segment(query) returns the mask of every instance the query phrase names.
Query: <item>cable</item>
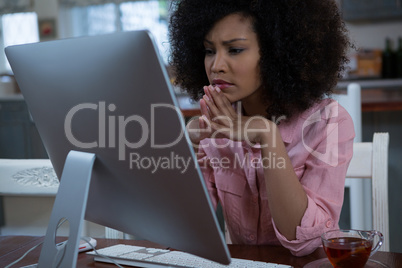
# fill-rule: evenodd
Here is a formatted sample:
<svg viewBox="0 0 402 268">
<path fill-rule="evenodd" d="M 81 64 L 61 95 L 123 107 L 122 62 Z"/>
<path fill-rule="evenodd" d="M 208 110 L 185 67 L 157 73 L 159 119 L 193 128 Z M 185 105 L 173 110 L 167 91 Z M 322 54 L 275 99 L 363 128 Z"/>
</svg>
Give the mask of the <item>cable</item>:
<svg viewBox="0 0 402 268">
<path fill-rule="evenodd" d="M 87 242 L 91 247 L 95 253 L 96 254 L 101 257 L 105 258 L 111 261 L 112 263 L 121 268 L 125 268 L 119 264 L 113 259 L 98 252 L 95 248 L 91 243 L 91 242 L 84 237 L 81 238 L 81 239 Z"/>
<path fill-rule="evenodd" d="M 67 240 L 58 248 L 57 248 L 58 250 L 55 256 L 54 257 L 52 267 L 54 267 L 58 268 L 61 264 L 64 258 L 66 252 L 66 248 L 68 243 L 68 240 Z"/>
<path fill-rule="evenodd" d="M 87 239 L 84 237 L 81 238 L 81 239 L 87 242 L 98 256 L 108 259 L 114 264 L 120 268 L 125 268 L 116 262 L 116 261 L 109 257 L 99 253 L 95 248 L 93 244 Z M 17 264 L 19 262 L 29 254 L 29 253 L 42 244 L 44 243 L 42 242 L 39 243 L 27 251 L 18 259 L 11 263 L 5 267 L 3 268 L 9 268 L 13 265 Z"/>
<path fill-rule="evenodd" d="M 45 242 L 43 241 L 34 246 L 32 248 L 28 250 L 18 259 L 6 266 L 5 268 L 8 268 L 15 264 L 16 264 L 26 257 L 30 252 Z M 67 219 L 65 218 L 57 225 L 56 230 L 58 230 L 58 229 Z"/>
<path fill-rule="evenodd" d="M 44 243 L 42 242 L 40 242 L 40 243 L 36 245 L 23 254 L 20 258 L 10 264 L 5 267 L 6 268 L 8 268 L 15 264 L 19 262 L 24 258 L 27 257 L 25 256 L 40 245 Z"/>
<path fill-rule="evenodd" d="M 101 257 L 105 258 L 109 260 L 114 264 L 120 268 L 125 268 L 116 262 L 116 261 L 109 257 L 99 253 L 95 248 L 95 247 L 87 238 L 83 237 L 81 237 L 81 240 L 83 240 L 88 243 L 96 254 Z M 41 242 L 39 243 L 28 250 L 18 259 L 6 266 L 5 268 L 10 268 L 11 266 L 16 264 L 26 257 L 29 253 L 39 246 L 45 242 Z M 56 265 L 59 266 L 64 256 L 65 250 L 66 245 L 63 245 L 63 255 L 58 264 Z M 65 219 L 61 221 L 56 228 L 56 231 L 64 222 L 68 219 Z M 67 243 L 68 241 L 69 240 L 65 241 Z"/>
</svg>

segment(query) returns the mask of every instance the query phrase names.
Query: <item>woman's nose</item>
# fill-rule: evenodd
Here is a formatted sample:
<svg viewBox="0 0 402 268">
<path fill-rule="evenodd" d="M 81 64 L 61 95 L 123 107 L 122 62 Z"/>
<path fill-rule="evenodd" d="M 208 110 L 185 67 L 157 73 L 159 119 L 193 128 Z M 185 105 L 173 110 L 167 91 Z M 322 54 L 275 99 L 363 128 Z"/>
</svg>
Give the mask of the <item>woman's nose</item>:
<svg viewBox="0 0 402 268">
<path fill-rule="evenodd" d="M 214 59 L 212 63 L 211 70 L 211 71 L 215 73 L 226 72 L 227 70 L 227 65 L 225 57 L 222 53 L 216 53 Z"/>
</svg>

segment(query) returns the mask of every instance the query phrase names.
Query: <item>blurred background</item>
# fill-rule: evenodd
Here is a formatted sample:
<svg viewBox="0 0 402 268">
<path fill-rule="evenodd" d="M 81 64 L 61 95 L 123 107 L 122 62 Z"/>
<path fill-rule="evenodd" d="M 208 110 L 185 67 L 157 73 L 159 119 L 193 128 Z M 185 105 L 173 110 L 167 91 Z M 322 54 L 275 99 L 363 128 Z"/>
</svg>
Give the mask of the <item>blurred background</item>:
<svg viewBox="0 0 402 268">
<path fill-rule="evenodd" d="M 101 0 L 0 0 L 0 88 L 0 159 L 22 159 L 47 158 L 47 155 L 21 95 L 3 51 L 5 46 L 66 38 L 104 34 L 120 31 L 147 29 L 154 35 L 160 52 L 167 65 L 169 56 L 168 25 L 171 1 Z M 349 82 L 358 82 L 362 87 L 362 141 L 372 141 L 373 132 L 390 132 L 389 175 L 389 195 L 391 251 L 402 252 L 402 202 L 401 194 L 402 184 L 402 0 L 336 0 L 356 49 L 351 49 L 349 53 L 350 60 L 343 78 L 337 86 L 337 91 L 344 92 Z M 0 234 L 19 234 L 40 235 L 44 234 L 54 197 L 36 197 L 6 196 L 2 198 L 0 189 Z M 182 109 L 187 117 L 198 114 L 198 106 L 189 99 L 180 89 L 176 88 L 177 95 Z M 341 221 L 342 227 L 349 227 L 347 212 Z M 2 178 L 0 169 L 0 187 Z"/>
</svg>

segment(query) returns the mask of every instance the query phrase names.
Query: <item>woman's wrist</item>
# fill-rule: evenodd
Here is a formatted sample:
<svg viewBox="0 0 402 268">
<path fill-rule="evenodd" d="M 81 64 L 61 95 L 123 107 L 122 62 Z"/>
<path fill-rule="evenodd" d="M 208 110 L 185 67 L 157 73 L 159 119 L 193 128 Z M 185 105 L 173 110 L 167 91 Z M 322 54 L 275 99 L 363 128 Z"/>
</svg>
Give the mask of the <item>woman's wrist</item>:
<svg viewBox="0 0 402 268">
<path fill-rule="evenodd" d="M 274 136 L 272 136 L 276 133 L 277 129 L 277 128 L 276 124 L 269 120 L 265 118 L 261 117 L 257 117 L 256 119 L 252 119 L 255 121 L 254 124 L 250 124 L 250 126 L 247 131 L 253 133 L 254 138 L 251 140 L 253 143 L 257 143 L 261 145 L 265 145 L 271 143 Z"/>
</svg>

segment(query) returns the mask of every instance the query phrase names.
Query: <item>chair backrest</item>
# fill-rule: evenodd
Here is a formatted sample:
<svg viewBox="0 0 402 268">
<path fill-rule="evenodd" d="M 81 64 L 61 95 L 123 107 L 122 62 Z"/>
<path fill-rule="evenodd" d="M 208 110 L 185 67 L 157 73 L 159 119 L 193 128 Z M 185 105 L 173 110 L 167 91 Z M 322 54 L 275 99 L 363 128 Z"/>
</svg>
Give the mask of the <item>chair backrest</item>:
<svg viewBox="0 0 402 268">
<path fill-rule="evenodd" d="M 355 137 L 354 142 L 362 142 L 362 122 L 361 99 L 361 86 L 357 83 L 350 83 L 347 88 L 346 94 L 333 94 L 331 97 L 336 100 L 346 109 L 351 116 L 354 123 L 355 131 Z"/>
<path fill-rule="evenodd" d="M 354 143 L 354 153 L 348 169 L 346 177 L 351 178 L 366 178 L 371 179 L 372 187 L 372 223 L 373 229 L 381 232 L 384 236 L 384 243 L 381 249 L 383 251 L 389 251 L 389 247 L 390 243 L 389 238 L 389 221 L 388 198 L 388 157 L 389 137 L 389 133 L 374 133 L 373 142 L 364 142 Z"/>
</svg>

